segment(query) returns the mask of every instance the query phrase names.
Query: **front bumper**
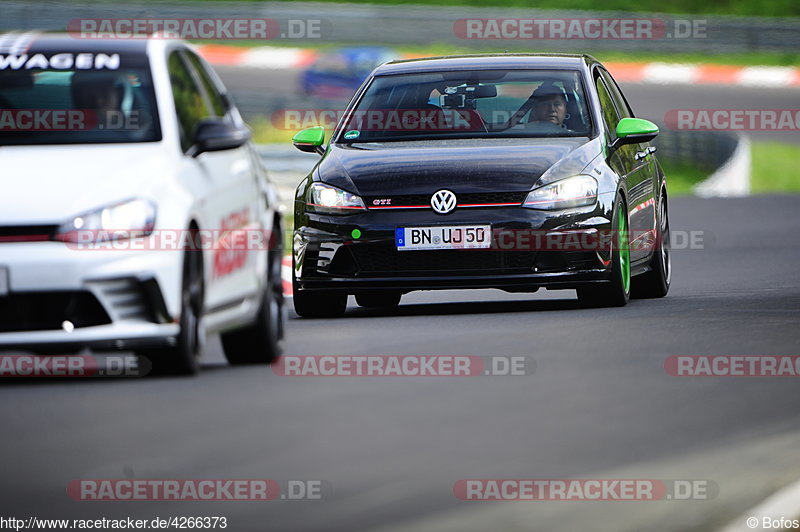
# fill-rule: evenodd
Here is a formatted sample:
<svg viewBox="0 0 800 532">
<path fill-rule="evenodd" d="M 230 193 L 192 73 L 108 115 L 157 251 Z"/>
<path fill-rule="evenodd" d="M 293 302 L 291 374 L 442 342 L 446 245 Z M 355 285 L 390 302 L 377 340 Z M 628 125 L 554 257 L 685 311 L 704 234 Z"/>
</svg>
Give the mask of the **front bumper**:
<svg viewBox="0 0 800 532">
<path fill-rule="evenodd" d="M 338 290 L 352 293 L 362 289 L 403 291 L 463 288 L 497 288 L 513 291 L 534 290 L 538 288 L 574 288 L 584 283 L 603 282 L 610 278 L 610 247 L 551 249 L 531 241 L 521 244 L 519 235 L 601 234 L 610 230 L 611 222 L 599 206 L 570 212 L 548 212 L 519 208 L 462 209 L 445 216 L 422 210 L 366 213 L 337 217 L 304 213 L 299 217 L 294 234 L 294 265 L 295 287 L 299 290 Z M 438 225 L 475 225 L 490 224 L 494 235 L 492 248 L 476 250 L 446 250 L 396 251 L 395 228 Z M 359 238 L 352 237 L 354 228 L 361 232 Z"/>
<path fill-rule="evenodd" d="M 71 351 L 81 348 L 88 348 L 99 351 L 128 350 L 174 346 L 180 329 L 178 324 L 170 323 L 162 324 L 150 323 L 121 322 L 112 324 L 81 328 L 68 332 L 63 330 L 29 331 L 0 333 L 0 348 L 7 350 L 25 350 L 53 354 L 65 351 Z"/>
</svg>

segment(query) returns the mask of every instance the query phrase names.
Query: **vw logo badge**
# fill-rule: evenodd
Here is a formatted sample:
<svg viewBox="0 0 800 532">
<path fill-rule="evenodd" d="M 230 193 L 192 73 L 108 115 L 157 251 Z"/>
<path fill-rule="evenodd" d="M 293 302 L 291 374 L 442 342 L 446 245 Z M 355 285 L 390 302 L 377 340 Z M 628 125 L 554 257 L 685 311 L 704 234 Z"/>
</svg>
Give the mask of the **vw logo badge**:
<svg viewBox="0 0 800 532">
<path fill-rule="evenodd" d="M 434 193 L 431 199 L 431 205 L 434 211 L 440 214 L 446 214 L 454 210 L 457 203 L 455 194 L 449 190 L 443 189 Z"/>
</svg>

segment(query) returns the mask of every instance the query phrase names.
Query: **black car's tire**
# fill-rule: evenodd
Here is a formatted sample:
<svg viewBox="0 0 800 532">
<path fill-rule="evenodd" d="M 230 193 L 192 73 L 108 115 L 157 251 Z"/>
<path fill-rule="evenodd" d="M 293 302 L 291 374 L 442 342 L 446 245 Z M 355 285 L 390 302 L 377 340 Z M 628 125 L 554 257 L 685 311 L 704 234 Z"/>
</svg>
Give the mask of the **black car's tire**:
<svg viewBox="0 0 800 532">
<path fill-rule="evenodd" d="M 204 285 L 202 253 L 198 250 L 187 250 L 184 254 L 181 297 L 180 331 L 174 347 L 153 349 L 138 351 L 137 355 L 146 358 L 149 362 L 153 374 L 170 375 L 189 375 L 196 374 L 199 369 L 199 362 L 205 340 L 205 330 L 203 326 Z"/>
<path fill-rule="evenodd" d="M 356 301 L 358 305 L 367 308 L 390 308 L 398 306 L 402 297 L 402 293 L 386 291 L 388 292 L 364 292 L 355 294 Z"/>
<path fill-rule="evenodd" d="M 295 311 L 300 317 L 307 318 L 334 318 L 343 315 L 346 309 L 347 299 L 347 293 L 331 292 L 310 292 L 297 290 L 296 283 L 293 283 L 293 302 Z"/>
<path fill-rule="evenodd" d="M 636 277 L 632 281 L 632 298 L 658 298 L 663 297 L 668 293 L 671 281 L 671 259 L 669 225 L 667 199 L 665 191 L 661 196 L 657 218 L 658 231 L 655 250 L 650 265 L 650 271 Z"/>
<path fill-rule="evenodd" d="M 224 354 L 229 363 L 233 365 L 254 364 L 270 364 L 276 361 L 282 354 L 286 327 L 286 313 L 285 300 L 283 296 L 281 275 L 282 253 L 279 251 L 270 253 L 269 266 L 270 270 L 263 290 L 262 299 L 255 322 L 248 326 L 229 332 L 221 334 L 221 338 Z"/>
<path fill-rule="evenodd" d="M 630 272 L 630 254 L 628 212 L 627 207 L 622 198 L 617 198 L 612 219 L 612 230 L 614 235 L 611 258 L 612 262 L 612 271 L 611 280 L 607 282 L 588 284 L 577 289 L 578 298 L 581 305 L 585 307 L 614 307 L 625 306 L 630 298 L 631 281 Z"/>
</svg>

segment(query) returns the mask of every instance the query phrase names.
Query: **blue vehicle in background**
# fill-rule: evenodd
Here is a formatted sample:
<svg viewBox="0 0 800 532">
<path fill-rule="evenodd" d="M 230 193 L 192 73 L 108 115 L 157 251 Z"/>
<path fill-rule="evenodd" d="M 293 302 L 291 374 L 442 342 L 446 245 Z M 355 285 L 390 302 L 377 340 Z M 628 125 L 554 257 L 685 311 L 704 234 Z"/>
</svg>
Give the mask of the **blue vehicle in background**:
<svg viewBox="0 0 800 532">
<path fill-rule="evenodd" d="M 399 58 L 399 53 L 391 48 L 383 47 L 350 47 L 339 49 L 321 54 L 318 58 L 300 77 L 300 88 L 303 96 L 334 100 L 348 100 L 372 71 L 376 67 L 388 61 Z"/>
</svg>

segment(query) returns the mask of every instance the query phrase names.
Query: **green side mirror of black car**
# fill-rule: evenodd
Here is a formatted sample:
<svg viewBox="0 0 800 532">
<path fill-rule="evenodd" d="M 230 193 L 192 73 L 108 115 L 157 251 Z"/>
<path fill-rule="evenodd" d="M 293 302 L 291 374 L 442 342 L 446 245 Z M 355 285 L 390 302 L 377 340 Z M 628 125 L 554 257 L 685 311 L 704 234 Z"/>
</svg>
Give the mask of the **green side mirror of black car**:
<svg viewBox="0 0 800 532">
<path fill-rule="evenodd" d="M 613 151 L 623 145 L 629 144 L 633 144 L 651 141 L 659 134 L 659 129 L 657 125 L 645 119 L 633 118 L 624 118 L 619 121 L 615 132 L 616 138 L 611 145 Z"/>
<path fill-rule="evenodd" d="M 317 153 L 322 154 L 324 151 L 323 146 L 325 135 L 325 129 L 319 125 L 315 127 L 311 127 L 300 131 L 293 136 L 292 141 L 294 147 L 304 152 Z"/>
</svg>

